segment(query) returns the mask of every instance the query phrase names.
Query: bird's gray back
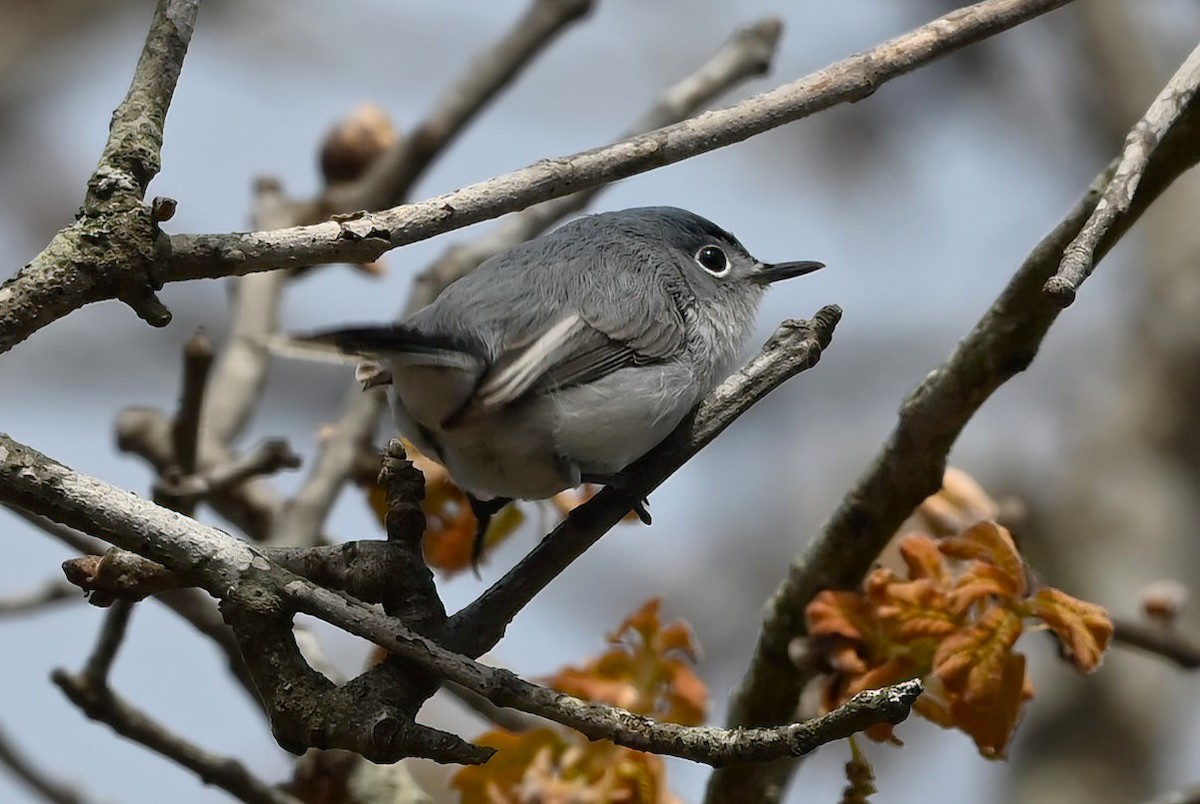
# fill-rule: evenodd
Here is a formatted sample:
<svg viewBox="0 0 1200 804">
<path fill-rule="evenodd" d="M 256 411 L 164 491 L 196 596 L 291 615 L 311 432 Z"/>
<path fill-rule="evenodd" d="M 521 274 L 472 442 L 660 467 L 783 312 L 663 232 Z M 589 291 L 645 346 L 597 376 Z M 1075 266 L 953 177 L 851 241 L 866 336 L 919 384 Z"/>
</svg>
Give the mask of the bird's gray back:
<svg viewBox="0 0 1200 804">
<path fill-rule="evenodd" d="M 628 210 L 584 217 L 487 260 L 474 271 L 450 285 L 434 303 L 415 314 L 407 323 L 428 334 L 458 336 L 468 329 L 486 358 L 492 359 L 503 349 L 537 337 L 562 317 L 575 312 L 610 337 L 656 356 L 670 353 L 682 339 L 680 310 L 687 302 L 687 288 L 680 275 L 679 249 L 691 246 L 678 241 L 705 236 L 701 226 L 680 227 L 670 214 L 697 215 L 667 208 Z"/>
</svg>

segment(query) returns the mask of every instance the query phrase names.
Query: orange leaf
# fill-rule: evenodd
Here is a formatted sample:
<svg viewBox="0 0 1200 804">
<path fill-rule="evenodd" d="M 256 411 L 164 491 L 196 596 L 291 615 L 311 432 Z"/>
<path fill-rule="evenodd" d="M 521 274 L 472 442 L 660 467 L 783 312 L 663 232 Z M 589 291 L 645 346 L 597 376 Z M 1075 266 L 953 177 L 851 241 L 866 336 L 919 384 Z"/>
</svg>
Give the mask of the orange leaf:
<svg viewBox="0 0 1200 804">
<path fill-rule="evenodd" d="M 475 739 L 474 743 L 497 749 L 497 753 L 484 765 L 462 767 L 451 779 L 450 786 L 461 793 L 462 804 L 497 804 L 501 802 L 518 802 L 515 792 L 539 757 L 548 757 L 553 761 L 562 755 L 568 745 L 562 734 L 548 727 L 519 733 L 502 730 L 492 730 Z"/>
<path fill-rule="evenodd" d="M 1005 680 L 1004 672 L 1008 664 L 1012 646 L 1023 631 L 1022 621 L 1014 612 L 998 606 L 992 606 L 971 626 L 947 637 L 940 645 L 933 659 L 933 672 L 944 684 L 949 694 L 961 696 L 963 700 L 972 703 L 989 701 L 1001 693 L 1001 686 Z"/>
<path fill-rule="evenodd" d="M 1009 604 L 1016 599 L 1011 577 L 1003 570 L 994 565 L 974 560 L 956 580 L 948 596 L 949 609 L 956 615 L 964 615 L 973 604 L 990 599 Z"/>
<path fill-rule="evenodd" d="M 947 574 L 944 560 L 936 540 L 921 534 L 912 534 L 900 540 L 899 549 L 908 570 L 909 580 L 928 579 L 939 585 L 945 580 Z"/>
<path fill-rule="evenodd" d="M 995 566 L 1010 583 L 1010 597 L 1014 599 L 1023 598 L 1028 590 L 1024 562 L 1007 530 L 991 521 L 981 522 L 960 534 L 943 539 L 940 544 L 941 551 L 951 557 L 966 560 L 976 560 Z"/>
<path fill-rule="evenodd" d="M 998 675 L 992 687 L 992 696 L 984 702 L 971 701 L 965 698 L 951 698 L 950 713 L 953 724 L 971 736 L 982 756 L 989 759 L 1002 759 L 1020 718 L 1024 702 L 1027 698 L 1026 658 L 1020 653 L 1004 653 L 1004 662 L 998 669 Z"/>
<path fill-rule="evenodd" d="M 1082 672 L 1089 673 L 1097 669 L 1113 634 L 1113 625 L 1104 608 L 1078 599 L 1054 588 L 1045 588 L 1036 593 L 1031 601 L 1033 613 L 1047 625 L 1058 636 L 1067 658 Z"/>
<path fill-rule="evenodd" d="M 679 804 L 666 788 L 664 764 L 660 757 L 617 746 L 607 741 L 588 742 L 580 735 L 569 735 L 547 728 L 517 734 L 501 731 L 489 731 L 475 742 L 499 749 L 485 765 L 462 768 L 451 780 L 451 787 L 460 792 L 462 804 L 582 804 L 590 802 L 621 802 L 625 804 Z"/>
<path fill-rule="evenodd" d="M 851 592 L 828 590 L 823 590 L 814 596 L 806 608 L 805 613 L 808 634 L 811 638 L 838 637 L 851 640 L 862 640 L 871 628 L 871 608 L 861 594 Z"/>
<path fill-rule="evenodd" d="M 550 687 L 587 700 L 604 701 L 631 711 L 689 725 L 699 724 L 704 719 L 707 700 L 706 688 L 688 665 L 700 652 L 689 627 L 682 620 L 662 627 L 659 612 L 661 600 L 656 598 L 649 601 L 623 621 L 608 637 L 610 649 L 581 667 L 567 667 L 546 681 Z"/>
</svg>

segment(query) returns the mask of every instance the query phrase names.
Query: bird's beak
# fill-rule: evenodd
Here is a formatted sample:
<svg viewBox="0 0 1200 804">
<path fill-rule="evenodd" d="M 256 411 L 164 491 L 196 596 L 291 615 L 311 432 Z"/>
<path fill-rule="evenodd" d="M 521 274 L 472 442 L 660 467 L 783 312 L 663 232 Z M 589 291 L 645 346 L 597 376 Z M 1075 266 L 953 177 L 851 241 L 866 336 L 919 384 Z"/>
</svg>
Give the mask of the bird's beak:
<svg viewBox="0 0 1200 804">
<path fill-rule="evenodd" d="M 823 263 L 814 261 L 796 261 L 772 264 L 761 264 L 751 278 L 758 284 L 765 285 L 810 273 L 825 267 Z"/>
</svg>

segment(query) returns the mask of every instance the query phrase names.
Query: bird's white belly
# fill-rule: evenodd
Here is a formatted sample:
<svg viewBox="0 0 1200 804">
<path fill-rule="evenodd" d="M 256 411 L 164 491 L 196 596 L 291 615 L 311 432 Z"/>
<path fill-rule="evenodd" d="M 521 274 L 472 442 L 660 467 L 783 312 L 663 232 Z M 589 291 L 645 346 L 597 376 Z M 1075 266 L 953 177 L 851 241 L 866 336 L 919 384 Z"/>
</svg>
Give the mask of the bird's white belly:
<svg viewBox="0 0 1200 804">
<path fill-rule="evenodd" d="M 401 405 L 396 406 L 396 419 L 402 433 L 421 449 L 444 464 L 458 485 L 482 498 L 544 499 L 580 484 L 582 475 L 609 475 L 619 472 L 663 440 L 695 404 L 696 389 L 690 371 L 677 365 L 626 368 L 583 386 L 552 392 L 491 415 L 479 416 L 447 428 L 425 423 L 418 427 Z"/>
<path fill-rule="evenodd" d="M 690 370 L 677 364 L 625 368 L 594 382 L 560 391 L 544 400 L 553 421 L 553 438 L 559 452 L 577 465 L 582 474 L 608 475 L 622 470 L 662 441 L 679 423 L 696 402 L 696 389 Z"/>
</svg>

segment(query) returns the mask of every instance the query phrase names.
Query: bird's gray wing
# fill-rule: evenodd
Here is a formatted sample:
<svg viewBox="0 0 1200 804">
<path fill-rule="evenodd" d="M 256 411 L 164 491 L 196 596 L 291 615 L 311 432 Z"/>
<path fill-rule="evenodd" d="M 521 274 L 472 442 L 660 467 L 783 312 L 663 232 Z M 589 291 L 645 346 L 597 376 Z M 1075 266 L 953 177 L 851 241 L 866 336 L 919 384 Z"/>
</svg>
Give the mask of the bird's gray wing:
<svg viewBox="0 0 1200 804">
<path fill-rule="evenodd" d="M 625 367 L 650 364 L 674 357 L 684 348 L 685 337 L 682 316 L 669 293 L 658 287 L 644 287 L 636 294 L 627 282 L 615 281 L 602 288 L 593 285 L 585 298 L 572 300 L 574 311 L 563 314 L 531 338 L 527 336 L 505 346 L 480 384 L 476 398 L 485 408 L 495 408 L 512 402 L 525 394 L 589 383 Z"/>
</svg>

